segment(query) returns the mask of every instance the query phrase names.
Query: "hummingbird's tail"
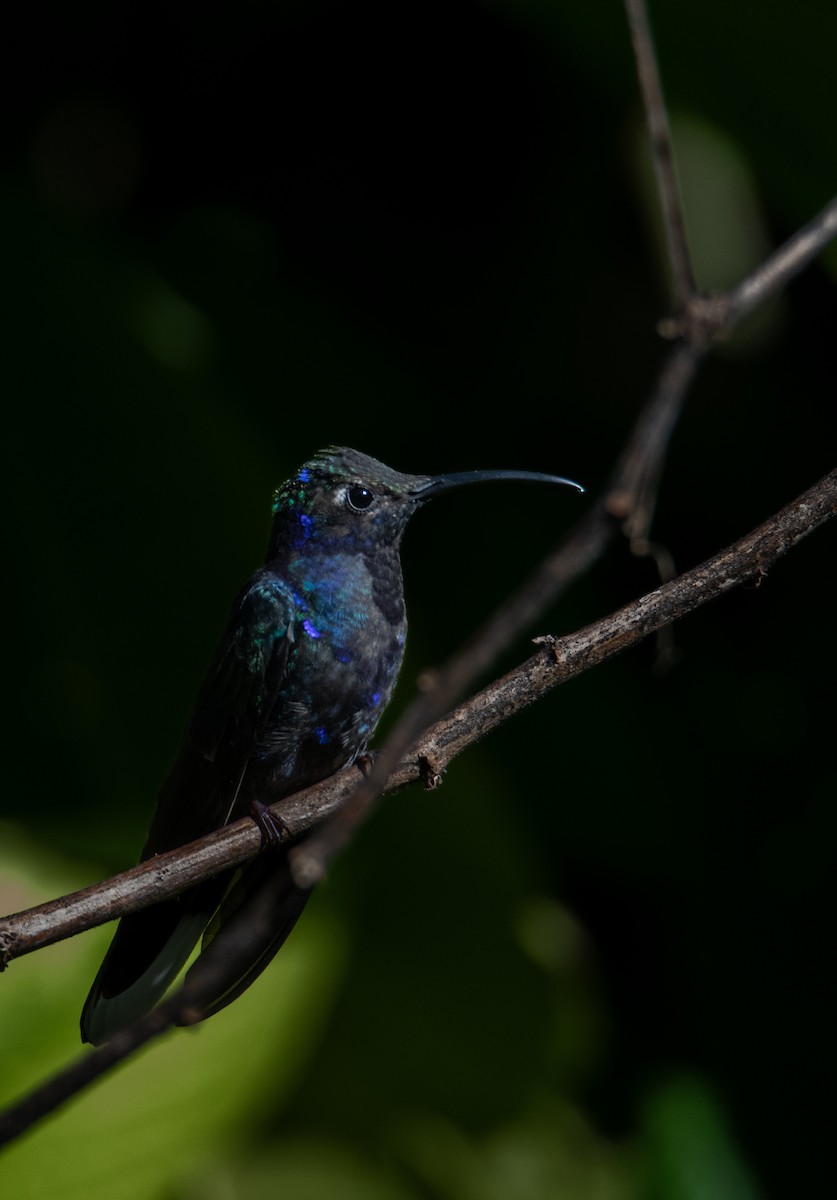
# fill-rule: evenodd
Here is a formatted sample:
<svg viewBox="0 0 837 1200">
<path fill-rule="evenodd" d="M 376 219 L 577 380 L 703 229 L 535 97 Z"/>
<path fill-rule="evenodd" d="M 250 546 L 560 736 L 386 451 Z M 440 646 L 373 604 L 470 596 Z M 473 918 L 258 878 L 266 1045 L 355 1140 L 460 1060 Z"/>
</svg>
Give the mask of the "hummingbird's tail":
<svg viewBox="0 0 837 1200">
<path fill-rule="evenodd" d="M 246 991 L 267 966 L 287 939 L 313 890 L 296 886 L 286 853 L 268 853 L 253 861 L 235 875 L 217 912 L 205 931 L 200 955 L 189 969 L 184 984 L 190 991 L 188 1024 L 204 1019 L 220 1011 Z"/>
<path fill-rule="evenodd" d="M 82 1040 L 98 1046 L 149 1011 L 157 1002 L 185 964 L 198 941 L 223 893 L 225 881 L 212 880 L 173 900 L 166 901 L 122 918 L 86 1000 L 80 1022 Z"/>
<path fill-rule="evenodd" d="M 184 978 L 189 990 L 189 1015 L 181 1022 L 192 1024 L 218 1012 L 244 992 L 272 960 L 292 930 L 312 891 L 295 884 L 286 854 L 267 852 L 239 871 L 199 885 L 178 898 L 123 917 L 89 994 L 81 1016 L 81 1040 L 98 1046 L 152 1009 L 181 970 L 203 933 L 202 951 Z"/>
</svg>

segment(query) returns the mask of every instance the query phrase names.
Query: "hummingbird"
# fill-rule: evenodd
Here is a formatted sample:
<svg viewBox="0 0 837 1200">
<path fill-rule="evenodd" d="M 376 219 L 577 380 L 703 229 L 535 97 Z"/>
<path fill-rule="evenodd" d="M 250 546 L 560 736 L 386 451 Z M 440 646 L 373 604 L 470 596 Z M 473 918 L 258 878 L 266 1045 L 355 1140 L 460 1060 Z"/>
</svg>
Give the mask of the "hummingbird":
<svg viewBox="0 0 837 1200">
<path fill-rule="evenodd" d="M 509 480 L 525 480 L 583 488 L 564 477 L 517 470 L 482 470 L 440 475 L 405 475 L 354 449 L 330 446 L 317 454 L 274 492 L 272 524 L 265 561 L 239 592 L 189 718 L 173 765 L 159 792 L 140 860 L 186 844 L 248 814 L 260 826 L 263 850 L 250 863 L 187 889 L 183 894 L 122 918 L 87 998 L 81 1017 L 82 1040 L 97 1045 L 153 1008 L 185 964 L 200 938 L 203 946 L 186 979 L 247 913 L 247 903 L 271 887 L 270 929 L 248 963 L 201 1000 L 199 1021 L 222 1009 L 247 989 L 283 945 L 312 892 L 294 883 L 285 843 L 267 806 L 361 760 L 395 686 L 405 649 L 406 619 L 400 553 L 402 535 L 411 516 L 431 498 L 460 486 Z"/>
</svg>

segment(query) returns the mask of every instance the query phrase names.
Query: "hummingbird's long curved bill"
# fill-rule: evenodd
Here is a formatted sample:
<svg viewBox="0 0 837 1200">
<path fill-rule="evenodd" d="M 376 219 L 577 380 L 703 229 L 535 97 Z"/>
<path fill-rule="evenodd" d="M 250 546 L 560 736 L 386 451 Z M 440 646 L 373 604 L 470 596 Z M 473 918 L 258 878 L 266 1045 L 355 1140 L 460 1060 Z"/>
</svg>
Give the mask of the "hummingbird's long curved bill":
<svg viewBox="0 0 837 1200">
<path fill-rule="evenodd" d="M 569 479 L 544 473 L 502 469 L 500 470 L 480 470 L 432 476 L 416 487 L 414 493 L 423 499 L 457 487 L 474 483 L 515 480 L 565 485 L 573 488 L 580 493 L 585 493 L 584 487 L 576 482 Z"/>
</svg>

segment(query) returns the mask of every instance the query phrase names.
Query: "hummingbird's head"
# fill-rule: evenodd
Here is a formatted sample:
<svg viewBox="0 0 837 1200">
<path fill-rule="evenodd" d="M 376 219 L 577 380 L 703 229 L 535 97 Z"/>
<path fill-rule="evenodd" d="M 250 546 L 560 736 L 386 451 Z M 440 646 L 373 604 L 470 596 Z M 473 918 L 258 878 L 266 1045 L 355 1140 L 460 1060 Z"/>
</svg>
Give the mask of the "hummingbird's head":
<svg viewBox="0 0 837 1200">
<path fill-rule="evenodd" d="M 273 501 L 274 524 L 269 557 L 283 546 L 290 548 L 324 545 L 337 549 L 343 541 L 347 547 L 353 542 L 369 546 L 373 544 L 397 544 L 411 515 L 423 501 L 425 492 L 431 481 L 429 477 L 408 475 L 395 471 L 371 457 L 349 448 L 331 447 L 319 452 L 275 491 Z"/>
<path fill-rule="evenodd" d="M 492 470 L 431 476 L 406 474 L 393 470 L 377 460 L 350 448 L 330 447 L 319 452 L 275 491 L 273 502 L 274 523 L 268 557 L 273 557 L 283 549 L 328 548 L 333 550 L 354 545 L 368 549 L 378 546 L 397 546 L 409 519 L 418 507 L 437 494 L 470 483 L 516 479 L 564 484 L 583 491 L 579 485 L 560 477 L 531 472 Z"/>
</svg>

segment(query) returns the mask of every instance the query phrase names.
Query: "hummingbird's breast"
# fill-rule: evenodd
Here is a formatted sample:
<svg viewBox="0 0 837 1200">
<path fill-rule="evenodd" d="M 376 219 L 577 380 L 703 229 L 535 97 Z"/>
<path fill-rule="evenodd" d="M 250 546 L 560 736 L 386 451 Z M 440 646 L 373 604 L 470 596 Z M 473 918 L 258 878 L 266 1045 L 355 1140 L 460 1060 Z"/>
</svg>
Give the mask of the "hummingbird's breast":
<svg viewBox="0 0 837 1200">
<path fill-rule="evenodd" d="M 365 749 L 395 687 L 404 652 L 406 625 L 400 564 L 370 560 L 357 552 L 290 565 L 295 610 L 287 668 L 250 775 L 261 790 L 278 796 L 314 783 L 355 760 Z"/>
</svg>

